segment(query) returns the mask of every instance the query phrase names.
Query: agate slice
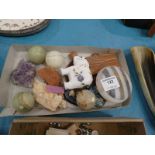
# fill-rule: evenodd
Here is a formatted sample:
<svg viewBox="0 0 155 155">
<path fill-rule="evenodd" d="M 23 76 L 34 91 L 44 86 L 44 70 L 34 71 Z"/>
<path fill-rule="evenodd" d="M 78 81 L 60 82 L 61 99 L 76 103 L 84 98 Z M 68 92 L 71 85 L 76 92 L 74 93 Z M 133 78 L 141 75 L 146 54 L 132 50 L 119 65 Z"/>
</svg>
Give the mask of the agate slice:
<svg viewBox="0 0 155 155">
<path fill-rule="evenodd" d="M 116 103 L 121 103 L 125 101 L 129 98 L 130 98 L 132 90 L 132 85 L 129 77 L 127 73 L 121 68 L 116 66 L 111 66 L 113 67 L 106 67 L 99 71 L 96 78 L 96 85 L 97 89 L 100 94 L 107 102 Z"/>
<path fill-rule="evenodd" d="M 155 113 L 155 58 L 154 51 L 151 49 L 146 47 L 140 46 L 136 46 L 138 47 L 133 47 L 131 48 L 131 52 L 136 68 L 140 82 L 142 89 L 147 101 L 150 108 L 154 115 Z"/>
</svg>

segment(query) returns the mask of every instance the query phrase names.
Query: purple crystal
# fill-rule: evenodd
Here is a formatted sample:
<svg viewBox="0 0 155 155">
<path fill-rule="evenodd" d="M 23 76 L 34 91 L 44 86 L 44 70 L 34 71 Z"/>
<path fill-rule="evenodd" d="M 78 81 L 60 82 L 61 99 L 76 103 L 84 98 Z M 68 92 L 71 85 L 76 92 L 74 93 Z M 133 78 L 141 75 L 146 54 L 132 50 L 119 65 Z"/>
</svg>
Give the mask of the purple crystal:
<svg viewBox="0 0 155 155">
<path fill-rule="evenodd" d="M 10 78 L 11 80 L 14 84 L 26 87 L 32 87 L 33 80 L 35 76 L 36 72 L 35 65 L 29 62 L 27 62 L 23 60 L 21 60 L 18 65 L 16 69 L 11 73 L 11 77 Z"/>
</svg>

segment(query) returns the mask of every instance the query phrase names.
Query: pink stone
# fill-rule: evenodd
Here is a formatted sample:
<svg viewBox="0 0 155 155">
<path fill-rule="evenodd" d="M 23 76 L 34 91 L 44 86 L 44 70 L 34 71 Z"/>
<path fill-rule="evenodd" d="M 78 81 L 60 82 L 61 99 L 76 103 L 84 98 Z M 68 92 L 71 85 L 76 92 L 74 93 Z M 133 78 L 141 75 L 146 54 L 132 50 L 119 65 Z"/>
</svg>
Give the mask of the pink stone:
<svg viewBox="0 0 155 155">
<path fill-rule="evenodd" d="M 46 88 L 47 92 L 52 93 L 64 94 L 64 88 L 62 87 L 57 86 L 47 85 Z"/>
</svg>

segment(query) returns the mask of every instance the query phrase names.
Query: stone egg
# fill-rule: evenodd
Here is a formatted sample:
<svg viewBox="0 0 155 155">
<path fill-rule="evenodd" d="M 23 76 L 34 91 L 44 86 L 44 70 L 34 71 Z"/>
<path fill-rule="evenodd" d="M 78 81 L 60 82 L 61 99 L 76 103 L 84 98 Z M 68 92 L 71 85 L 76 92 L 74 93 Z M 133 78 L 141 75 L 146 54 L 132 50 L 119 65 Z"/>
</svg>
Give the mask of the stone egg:
<svg viewBox="0 0 155 155">
<path fill-rule="evenodd" d="M 78 91 L 76 98 L 77 103 L 80 108 L 80 109 L 85 110 L 89 110 L 95 107 L 96 99 L 95 95 L 90 91 L 88 90 L 83 90 L 79 92 Z"/>
<path fill-rule="evenodd" d="M 32 93 L 28 92 L 21 92 L 17 94 L 16 94 L 13 99 L 13 107 L 14 107 L 16 111 L 21 112 L 25 112 L 29 111 L 34 107 L 35 101 L 33 96 Z"/>
<path fill-rule="evenodd" d="M 40 46 L 32 46 L 28 51 L 28 58 L 32 63 L 36 64 L 40 64 L 44 63 L 46 54 L 46 52 L 44 48 Z"/>
<path fill-rule="evenodd" d="M 47 53 L 46 58 L 46 64 L 51 67 L 54 68 L 56 68 L 57 69 L 62 67 L 64 63 L 64 56 L 58 51 L 51 51 Z"/>
</svg>

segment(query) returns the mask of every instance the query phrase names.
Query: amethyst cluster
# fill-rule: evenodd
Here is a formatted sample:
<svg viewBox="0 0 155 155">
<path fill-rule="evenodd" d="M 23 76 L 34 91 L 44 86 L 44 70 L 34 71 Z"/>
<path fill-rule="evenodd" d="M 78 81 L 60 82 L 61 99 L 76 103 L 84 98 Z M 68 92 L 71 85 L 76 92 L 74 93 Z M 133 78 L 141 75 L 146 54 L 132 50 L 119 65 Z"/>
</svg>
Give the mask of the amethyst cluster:
<svg viewBox="0 0 155 155">
<path fill-rule="evenodd" d="M 32 86 L 33 81 L 36 73 L 35 65 L 29 62 L 27 62 L 23 60 L 21 60 L 18 65 L 16 69 L 11 73 L 11 77 L 10 78 L 13 83 L 17 85 L 22 86 L 29 88 L 33 87 Z"/>
</svg>

